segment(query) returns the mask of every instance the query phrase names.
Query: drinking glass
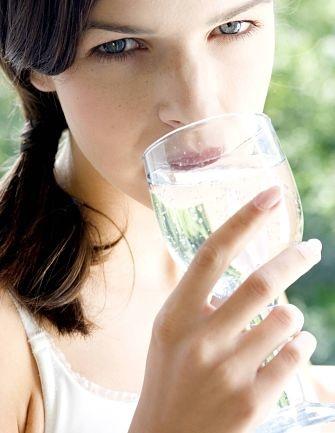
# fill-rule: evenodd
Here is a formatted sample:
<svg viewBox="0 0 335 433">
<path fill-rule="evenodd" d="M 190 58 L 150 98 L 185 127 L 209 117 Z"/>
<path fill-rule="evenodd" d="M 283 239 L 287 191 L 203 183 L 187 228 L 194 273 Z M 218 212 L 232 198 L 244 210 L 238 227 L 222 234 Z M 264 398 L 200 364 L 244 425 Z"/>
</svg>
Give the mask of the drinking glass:
<svg viewBox="0 0 335 433">
<path fill-rule="evenodd" d="M 297 187 L 288 161 L 282 149 L 277 135 L 268 116 L 262 113 L 226 113 L 196 121 L 164 135 L 149 146 L 142 156 L 153 208 L 169 252 L 174 260 L 186 271 L 202 243 L 218 228 L 244 205 L 260 192 L 276 185 L 280 186 L 282 193 L 282 201 L 261 229 L 231 263 L 212 289 L 210 296 L 221 304 L 255 270 L 291 245 L 301 241 L 303 234 L 303 212 Z M 310 403 L 305 400 L 301 384 L 297 375 L 286 387 L 275 407 L 263 424 L 256 429 L 256 433 L 279 433 L 295 431 L 307 426 L 335 421 L 335 404 Z M 259 324 L 278 303 L 277 299 L 248 324 L 248 329 Z M 269 362 L 278 352 L 278 348 L 264 361 L 263 365 Z"/>
</svg>

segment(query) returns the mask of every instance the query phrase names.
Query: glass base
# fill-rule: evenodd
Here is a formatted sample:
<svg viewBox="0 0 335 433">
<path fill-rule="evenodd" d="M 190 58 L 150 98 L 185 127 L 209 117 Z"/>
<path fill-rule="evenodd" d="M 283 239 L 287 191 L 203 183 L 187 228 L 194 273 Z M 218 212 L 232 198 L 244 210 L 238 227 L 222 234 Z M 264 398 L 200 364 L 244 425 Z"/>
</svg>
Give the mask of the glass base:
<svg viewBox="0 0 335 433">
<path fill-rule="evenodd" d="M 335 404 L 327 404 L 304 402 L 303 403 L 285 408 L 275 412 L 271 417 L 257 428 L 253 433 L 275 433 L 296 432 L 305 431 L 305 427 L 333 422 L 335 422 Z"/>
</svg>

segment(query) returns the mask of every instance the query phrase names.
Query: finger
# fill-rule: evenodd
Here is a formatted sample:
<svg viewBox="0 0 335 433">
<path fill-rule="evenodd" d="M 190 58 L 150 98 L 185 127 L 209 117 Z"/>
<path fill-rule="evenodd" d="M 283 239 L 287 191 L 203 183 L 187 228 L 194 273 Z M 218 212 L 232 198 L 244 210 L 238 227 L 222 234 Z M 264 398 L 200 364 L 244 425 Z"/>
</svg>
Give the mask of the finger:
<svg viewBox="0 0 335 433">
<path fill-rule="evenodd" d="M 282 345 L 291 337 L 301 331 L 304 323 L 304 318 L 303 314 L 296 306 L 289 304 L 276 306 L 264 320 L 264 321 L 249 331 L 242 334 L 239 339 L 237 354 L 241 364 L 248 363 L 254 367 L 256 371 L 266 358 Z"/>
<path fill-rule="evenodd" d="M 308 361 L 315 350 L 317 342 L 314 336 L 308 332 L 302 331 L 290 342 L 285 345 L 275 358 L 264 367 L 261 367 L 257 373 L 255 382 L 258 390 L 257 392 L 266 393 L 270 400 L 274 399 L 276 396 L 280 397 L 281 392 L 284 390 L 287 383 L 297 372 L 300 367 Z"/>
<path fill-rule="evenodd" d="M 252 320 L 261 311 L 276 298 L 286 289 L 321 260 L 321 253 L 322 245 L 320 241 L 314 239 L 307 242 L 303 242 L 298 245 L 289 247 L 249 276 L 235 292 L 218 308 L 207 318 L 208 324 L 208 332 L 215 332 L 215 339 L 225 338 L 232 334 L 237 336 Z"/>
<path fill-rule="evenodd" d="M 281 191 L 279 187 L 275 186 L 261 193 L 241 209 L 218 229 L 202 244 L 193 260 L 178 285 L 178 290 L 173 291 L 173 295 L 178 304 L 184 305 L 188 312 L 197 311 L 207 304 L 208 297 L 212 289 L 218 280 L 229 266 L 234 257 L 241 252 L 256 231 L 263 225 L 265 220 L 277 206 L 281 199 Z"/>
</svg>

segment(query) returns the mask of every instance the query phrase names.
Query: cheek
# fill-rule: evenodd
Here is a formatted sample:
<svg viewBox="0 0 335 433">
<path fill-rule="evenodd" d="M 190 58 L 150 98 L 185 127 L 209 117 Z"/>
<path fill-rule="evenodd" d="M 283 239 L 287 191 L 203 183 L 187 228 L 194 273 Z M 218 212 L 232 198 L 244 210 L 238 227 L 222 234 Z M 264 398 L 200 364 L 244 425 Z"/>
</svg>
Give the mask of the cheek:
<svg viewBox="0 0 335 433">
<path fill-rule="evenodd" d="M 252 36 L 236 44 L 236 49 L 225 52 L 223 56 L 222 65 L 222 90 L 221 94 L 229 101 L 229 107 L 226 107 L 224 100 L 221 104 L 229 111 L 243 111 L 262 112 L 264 108 L 265 102 L 269 87 L 273 67 L 274 55 L 274 37 L 273 32 L 269 30 L 268 32 L 262 32 L 262 35 L 257 37 Z"/>
<path fill-rule="evenodd" d="M 99 65 L 99 72 L 93 67 L 76 68 L 75 74 L 64 72 L 56 84 L 56 90 L 71 132 L 81 151 L 99 173 L 109 182 L 123 188 L 138 172 L 143 177 L 143 164 L 140 158 L 143 147 L 143 130 L 151 115 L 146 108 L 152 105 L 148 99 L 148 93 L 140 87 L 135 85 L 134 80 L 118 79 L 113 80 L 112 65 L 103 66 Z"/>
</svg>

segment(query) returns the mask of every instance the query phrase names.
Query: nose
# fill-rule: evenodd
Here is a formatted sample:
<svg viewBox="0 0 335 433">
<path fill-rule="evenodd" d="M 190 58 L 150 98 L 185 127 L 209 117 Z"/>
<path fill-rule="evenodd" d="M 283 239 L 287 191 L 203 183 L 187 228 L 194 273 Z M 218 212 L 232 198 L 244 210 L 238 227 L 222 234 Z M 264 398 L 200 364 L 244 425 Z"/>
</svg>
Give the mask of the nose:
<svg viewBox="0 0 335 433">
<path fill-rule="evenodd" d="M 219 86 L 220 74 L 216 63 L 207 56 L 203 56 L 193 48 L 186 52 L 186 48 L 173 51 L 173 58 L 167 59 L 165 63 L 161 65 L 162 71 L 160 75 L 160 81 L 158 89 L 160 102 L 159 109 L 160 120 L 175 129 L 195 121 L 209 117 L 221 114 L 226 111 L 220 100 L 220 90 Z"/>
</svg>

